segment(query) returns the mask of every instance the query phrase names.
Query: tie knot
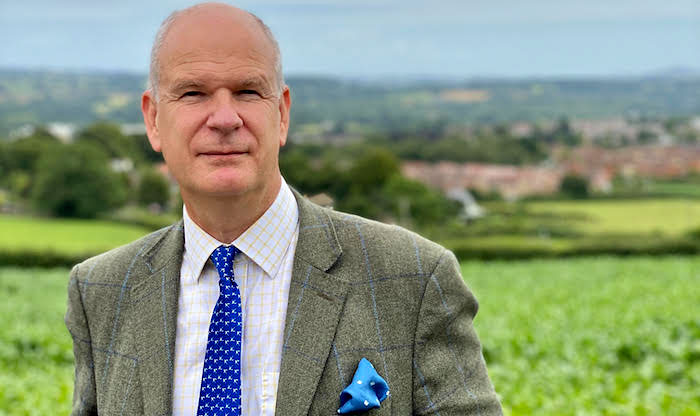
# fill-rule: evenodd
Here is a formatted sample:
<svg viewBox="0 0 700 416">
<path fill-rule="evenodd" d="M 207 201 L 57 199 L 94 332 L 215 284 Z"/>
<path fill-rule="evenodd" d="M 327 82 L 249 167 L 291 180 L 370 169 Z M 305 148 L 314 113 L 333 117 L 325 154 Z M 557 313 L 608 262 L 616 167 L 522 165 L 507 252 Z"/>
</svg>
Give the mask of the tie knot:
<svg viewBox="0 0 700 416">
<path fill-rule="evenodd" d="M 235 256 L 240 251 L 235 247 L 222 245 L 213 251 L 210 257 L 216 268 L 221 278 L 227 277 L 233 277 L 233 260 Z"/>
</svg>

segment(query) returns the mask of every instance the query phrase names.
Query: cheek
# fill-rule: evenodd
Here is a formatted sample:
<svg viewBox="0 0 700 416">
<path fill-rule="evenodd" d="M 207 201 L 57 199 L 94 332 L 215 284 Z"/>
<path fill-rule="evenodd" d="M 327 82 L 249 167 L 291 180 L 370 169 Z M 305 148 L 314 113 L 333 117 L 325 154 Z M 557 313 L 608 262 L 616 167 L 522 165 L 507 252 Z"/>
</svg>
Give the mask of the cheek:
<svg viewBox="0 0 700 416">
<path fill-rule="evenodd" d="M 179 111 L 167 115 L 163 117 L 162 123 L 161 133 L 163 145 L 163 154 L 169 153 L 173 156 L 181 158 L 186 157 L 186 153 L 189 152 L 188 146 L 190 146 L 191 141 L 200 125 L 197 115 L 191 112 Z"/>
</svg>

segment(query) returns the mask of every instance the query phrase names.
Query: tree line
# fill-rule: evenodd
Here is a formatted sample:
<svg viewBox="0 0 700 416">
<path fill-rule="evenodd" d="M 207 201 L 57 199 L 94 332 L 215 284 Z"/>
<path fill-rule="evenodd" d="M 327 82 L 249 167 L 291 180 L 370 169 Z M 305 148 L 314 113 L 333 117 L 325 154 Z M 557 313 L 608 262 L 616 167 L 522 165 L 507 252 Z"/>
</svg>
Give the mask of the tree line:
<svg viewBox="0 0 700 416">
<path fill-rule="evenodd" d="M 135 205 L 144 208 L 155 206 L 155 211 L 179 212 L 181 202 L 172 185 L 164 175 L 156 170 L 157 164 L 163 161 L 161 155 L 152 151 L 145 135 L 125 136 L 116 124 L 100 122 L 90 125 L 79 131 L 70 143 L 64 143 L 42 128 L 37 128 L 30 136 L 11 141 L 0 139 L 0 190 L 6 191 L 5 205 L 20 213 L 32 213 L 60 217 L 93 218 L 105 215 L 127 205 Z M 383 145 L 370 145 L 363 142 L 339 147 L 290 144 L 282 150 L 280 163 L 282 172 L 289 184 L 308 196 L 324 192 L 332 198 L 334 208 L 376 219 L 404 222 L 417 225 L 433 223 L 454 217 L 459 213 L 459 204 L 448 199 L 439 192 L 401 175 L 399 155 Z"/>
<path fill-rule="evenodd" d="M 162 160 L 159 154 L 152 151 L 145 137 L 123 135 L 117 125 L 105 122 L 99 122 L 88 126 L 77 133 L 74 140 L 69 143 L 63 143 L 43 128 L 36 128 L 32 135 L 12 141 L 0 141 L 0 189 L 5 189 L 8 194 L 6 204 L 12 206 L 15 211 L 31 212 L 60 217 L 93 218 L 130 203 L 146 206 L 154 204 L 166 209 L 171 202 L 170 186 L 166 178 L 154 170 L 154 163 Z"/>
</svg>

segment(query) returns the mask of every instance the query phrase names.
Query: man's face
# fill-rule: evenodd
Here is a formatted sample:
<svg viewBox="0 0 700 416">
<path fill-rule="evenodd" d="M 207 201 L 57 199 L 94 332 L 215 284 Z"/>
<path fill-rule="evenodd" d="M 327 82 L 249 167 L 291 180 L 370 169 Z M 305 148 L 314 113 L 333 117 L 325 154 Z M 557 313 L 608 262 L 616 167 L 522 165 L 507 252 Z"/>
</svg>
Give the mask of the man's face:
<svg viewBox="0 0 700 416">
<path fill-rule="evenodd" d="M 290 96 L 286 86 L 281 95 L 275 78 L 273 49 L 259 26 L 246 16 L 232 18 L 223 14 L 201 12 L 192 16 L 184 16 L 174 23 L 166 37 L 160 52 L 160 75 L 157 101 L 149 91 L 144 94 L 142 105 L 150 142 L 156 151 L 161 151 L 171 172 L 179 183 L 184 197 L 195 195 L 214 197 L 236 196 L 252 192 L 267 192 L 279 182 L 278 156 L 280 146 L 285 145 L 289 119 Z"/>
</svg>

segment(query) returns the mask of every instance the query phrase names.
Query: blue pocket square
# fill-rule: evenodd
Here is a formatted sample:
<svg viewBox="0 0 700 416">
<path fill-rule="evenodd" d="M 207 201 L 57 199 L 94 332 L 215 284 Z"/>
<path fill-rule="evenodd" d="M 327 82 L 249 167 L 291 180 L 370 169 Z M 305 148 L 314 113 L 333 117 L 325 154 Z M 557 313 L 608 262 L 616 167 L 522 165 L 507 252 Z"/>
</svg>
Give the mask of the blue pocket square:
<svg viewBox="0 0 700 416">
<path fill-rule="evenodd" d="M 340 414 L 346 414 L 380 407 L 380 403 L 389 396 L 389 389 L 385 380 L 379 375 L 367 358 L 362 358 L 353 377 L 352 383 L 341 392 L 340 399 L 340 407 L 337 412 Z"/>
</svg>

